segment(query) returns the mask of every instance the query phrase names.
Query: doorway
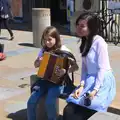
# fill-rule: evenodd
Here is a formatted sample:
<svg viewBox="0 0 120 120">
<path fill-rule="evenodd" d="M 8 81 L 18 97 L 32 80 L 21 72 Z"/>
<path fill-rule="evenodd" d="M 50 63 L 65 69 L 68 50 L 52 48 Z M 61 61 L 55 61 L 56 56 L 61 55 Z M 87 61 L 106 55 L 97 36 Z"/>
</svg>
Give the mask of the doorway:
<svg viewBox="0 0 120 120">
<path fill-rule="evenodd" d="M 57 0 L 53 1 L 55 0 L 50 0 L 50 4 L 51 14 L 51 21 L 54 22 L 58 22 L 62 24 L 63 22 L 65 24 L 67 21 L 67 15 L 66 8 L 65 6 L 63 10 L 63 7 L 61 10 L 61 1 L 64 1 L 62 0 Z M 65 1 L 67 0 L 63 0 Z"/>
<path fill-rule="evenodd" d="M 35 7 L 38 8 L 50 8 L 51 12 L 51 22 L 55 22 L 53 23 L 57 22 L 62 23 L 66 23 L 67 21 L 67 14 L 66 7 L 67 9 L 66 4 L 66 0 L 35 0 Z"/>
</svg>

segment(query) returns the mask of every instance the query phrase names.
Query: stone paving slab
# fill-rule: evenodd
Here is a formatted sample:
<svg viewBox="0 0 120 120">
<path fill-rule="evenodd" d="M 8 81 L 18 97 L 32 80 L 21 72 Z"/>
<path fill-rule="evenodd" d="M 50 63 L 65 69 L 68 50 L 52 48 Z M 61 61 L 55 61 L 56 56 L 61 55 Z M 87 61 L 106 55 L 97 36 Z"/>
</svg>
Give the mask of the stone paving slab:
<svg viewBox="0 0 120 120">
<path fill-rule="evenodd" d="M 36 69 L 29 68 L 25 67 L 21 68 L 17 68 L 6 66 L 1 66 L 0 74 L 1 78 L 0 76 L 1 79 L 12 80 L 18 80 L 29 76 L 35 73 L 36 71 Z"/>
<path fill-rule="evenodd" d="M 5 53 L 7 57 L 14 56 L 22 54 L 31 52 L 36 50 L 37 51 L 39 50 L 36 48 L 28 47 L 26 48 L 22 48 L 12 51 L 5 52 Z"/>
<path fill-rule="evenodd" d="M 87 120 L 120 120 L 120 115 L 116 115 L 111 113 L 104 113 L 98 112 L 95 114 L 90 118 Z"/>
<path fill-rule="evenodd" d="M 31 75 L 35 73 L 36 71 L 36 69 L 34 67 L 34 60 L 35 60 L 38 53 L 38 51 L 31 51 L 33 52 L 28 52 L 21 54 L 15 56 L 9 57 L 5 60 L 1 62 L 0 63 L 0 78 L 3 79 L 15 80 L 19 80 L 20 79 Z"/>
<path fill-rule="evenodd" d="M 27 109 L 27 101 L 14 101 L 10 103 L 6 106 L 5 111 L 8 113 L 15 113 L 21 110 L 26 109 Z"/>
<path fill-rule="evenodd" d="M 27 93 L 30 91 L 26 90 L 26 92 L 21 95 L 16 95 L 16 98 L 15 96 L 0 102 L 0 107 L 1 105 L 0 112 L 0 120 L 27 120 L 27 114 L 26 110 L 27 104 L 26 105 L 28 98 L 29 94 Z"/>
<path fill-rule="evenodd" d="M 13 88 L 9 88 L 5 87 L 7 88 L 1 87 L 0 88 L 0 100 L 4 100 L 14 96 L 19 95 L 25 92 L 23 91 L 25 90 Z"/>
</svg>

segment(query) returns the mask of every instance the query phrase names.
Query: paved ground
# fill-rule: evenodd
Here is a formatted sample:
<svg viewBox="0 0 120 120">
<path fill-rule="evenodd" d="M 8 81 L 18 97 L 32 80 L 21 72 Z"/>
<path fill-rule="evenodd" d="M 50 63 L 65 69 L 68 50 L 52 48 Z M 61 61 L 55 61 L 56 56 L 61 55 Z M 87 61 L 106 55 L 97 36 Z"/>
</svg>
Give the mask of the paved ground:
<svg viewBox="0 0 120 120">
<path fill-rule="evenodd" d="M 4 37 L 8 37 L 9 35 L 7 31 L 3 29 L 2 28 L 2 33 L 0 37 L 0 42 L 5 44 L 5 52 L 7 56 L 6 60 L 2 61 L 0 61 L 0 95 L 0 120 L 26 120 L 26 116 L 23 116 L 24 113 L 26 113 L 26 102 L 28 98 L 30 93 L 29 89 L 30 81 L 30 76 L 36 72 L 37 70 L 34 68 L 33 63 L 38 53 L 39 49 L 34 47 L 33 46 L 32 42 L 33 44 L 32 32 L 27 29 L 28 27 L 19 25 L 22 27 L 18 30 L 13 30 L 15 37 L 14 41 L 10 41 Z M 109 54 L 111 63 L 116 79 L 117 90 L 117 94 L 115 99 L 111 105 L 110 107 L 111 107 L 110 111 L 112 111 L 120 115 L 120 93 L 119 95 L 120 87 L 120 76 L 119 71 L 120 65 L 119 60 L 120 62 L 120 44 L 117 46 L 112 45 L 114 44 L 109 44 Z M 73 52 L 75 56 L 80 67 L 81 67 L 81 60 L 78 48 L 79 48 L 79 44 L 77 42 L 78 38 L 72 36 L 62 35 L 61 34 L 62 42 L 62 43 L 69 47 Z M 76 84 L 79 84 L 80 70 L 78 70 L 75 74 L 75 79 Z M 61 32 L 62 28 L 60 28 Z"/>
</svg>

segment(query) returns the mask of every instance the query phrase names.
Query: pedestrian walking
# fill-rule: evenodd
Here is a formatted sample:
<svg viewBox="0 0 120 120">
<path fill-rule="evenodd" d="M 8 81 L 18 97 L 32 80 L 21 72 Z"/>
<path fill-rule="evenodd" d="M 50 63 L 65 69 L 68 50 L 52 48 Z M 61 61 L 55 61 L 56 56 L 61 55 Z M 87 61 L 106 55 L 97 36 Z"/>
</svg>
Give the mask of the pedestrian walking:
<svg viewBox="0 0 120 120">
<path fill-rule="evenodd" d="M 9 20 L 10 16 L 13 16 L 8 13 L 11 13 L 11 5 L 9 1 L 7 0 L 0 0 L 0 35 L 1 33 L 1 26 L 3 22 L 4 26 L 8 31 L 10 35 L 10 39 L 8 40 L 13 40 L 14 38 L 13 32 L 12 31 L 9 25 Z"/>
</svg>

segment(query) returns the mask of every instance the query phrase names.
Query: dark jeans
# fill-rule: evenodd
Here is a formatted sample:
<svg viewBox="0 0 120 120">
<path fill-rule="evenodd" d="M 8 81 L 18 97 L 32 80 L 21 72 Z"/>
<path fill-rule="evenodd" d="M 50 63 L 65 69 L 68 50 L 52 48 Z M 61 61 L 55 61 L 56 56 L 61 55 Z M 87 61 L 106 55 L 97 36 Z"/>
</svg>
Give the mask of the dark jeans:
<svg viewBox="0 0 120 120">
<path fill-rule="evenodd" d="M 47 116 L 48 116 L 48 120 L 55 120 L 57 119 L 56 116 L 57 113 L 55 112 L 57 111 L 56 100 L 60 95 L 61 94 L 62 94 L 64 90 L 64 86 L 53 84 L 53 83 L 46 80 L 39 80 L 39 84 L 38 88 L 34 91 L 32 93 L 28 101 L 27 106 L 27 112 L 28 120 L 36 120 L 36 111 L 37 105 L 39 101 L 42 97 L 42 96 L 46 94 L 46 100 L 45 104 Z"/>
<path fill-rule="evenodd" d="M 84 107 L 77 105 L 73 103 L 68 103 L 66 107 L 64 109 L 63 116 L 63 120 L 88 120 L 91 116 L 97 112 L 98 111 L 88 109 Z"/>
<path fill-rule="evenodd" d="M 0 42 L 0 53 L 3 53 L 4 51 L 4 44 L 1 44 Z"/>
<path fill-rule="evenodd" d="M 9 26 L 9 19 L 8 18 L 6 19 L 0 18 L 0 35 L 1 33 L 1 26 L 3 22 L 4 26 L 8 31 L 11 37 L 13 36 L 13 33 Z"/>
</svg>

